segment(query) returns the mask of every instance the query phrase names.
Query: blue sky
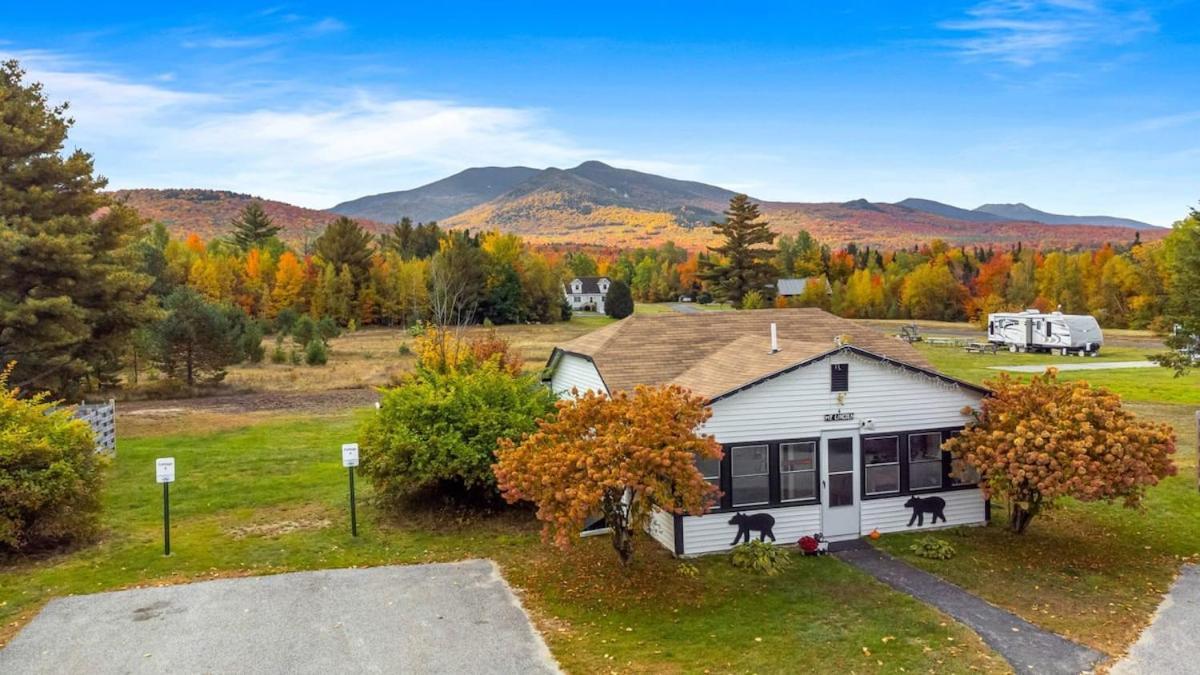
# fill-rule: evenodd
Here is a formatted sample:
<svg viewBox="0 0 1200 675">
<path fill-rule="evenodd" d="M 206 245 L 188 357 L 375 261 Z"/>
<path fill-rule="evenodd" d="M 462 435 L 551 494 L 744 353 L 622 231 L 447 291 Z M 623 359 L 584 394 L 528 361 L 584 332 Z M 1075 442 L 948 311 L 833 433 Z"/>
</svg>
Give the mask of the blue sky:
<svg viewBox="0 0 1200 675">
<path fill-rule="evenodd" d="M 70 142 L 95 154 L 98 168 L 116 187 L 205 187 L 231 189 L 317 208 L 373 192 L 410 188 L 474 165 L 570 166 L 588 159 L 722 185 L 762 199 L 803 201 L 896 200 L 915 195 L 972 208 L 982 203 L 1022 201 L 1055 212 L 1120 215 L 1168 225 L 1200 200 L 1200 8 L 1193 2 L 1120 3 L 1095 0 L 984 0 L 977 2 L 875 2 L 708 5 L 701 3 L 454 3 L 453 9 L 348 2 L 190 7 L 185 3 L 13 3 L 0 18 L 0 56 L 19 58 L 55 101 L 69 98 L 77 124 Z"/>
</svg>

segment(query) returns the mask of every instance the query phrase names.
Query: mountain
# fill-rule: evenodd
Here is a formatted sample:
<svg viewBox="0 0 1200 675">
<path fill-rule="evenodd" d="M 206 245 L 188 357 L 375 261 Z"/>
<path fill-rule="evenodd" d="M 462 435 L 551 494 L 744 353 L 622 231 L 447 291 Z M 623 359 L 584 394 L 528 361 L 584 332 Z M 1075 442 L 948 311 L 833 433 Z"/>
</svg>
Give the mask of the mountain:
<svg viewBox="0 0 1200 675">
<path fill-rule="evenodd" d="M 329 210 L 335 213 L 356 218 L 365 218 L 391 224 L 406 216 L 419 223 L 443 219 L 495 198 L 542 172 L 531 168 L 518 166 L 470 168 L 448 177 L 414 189 L 371 195 L 338 204 Z"/>
<path fill-rule="evenodd" d="M 1009 220 L 1029 220 L 1018 218 L 1014 219 L 991 213 L 984 212 L 980 210 L 970 210 L 931 200 L 916 198 L 908 198 L 894 204 L 898 206 L 922 212 L 937 215 L 952 219 L 973 222 L 997 222 Z"/>
<path fill-rule="evenodd" d="M 1107 216 L 1076 216 L 1048 213 L 1031 207 L 1023 203 L 1014 204 L 986 204 L 978 207 L 975 211 L 1014 220 L 1027 221 L 1058 225 L 1097 225 L 1138 229 L 1161 229 L 1156 226 L 1136 220 Z"/>
<path fill-rule="evenodd" d="M 734 192 L 717 186 L 670 178 L 589 161 L 572 168 L 487 167 L 470 169 L 418 188 L 364 197 L 340 204 L 328 211 L 306 209 L 275 201 L 261 200 L 267 213 L 285 228 L 283 238 L 295 244 L 315 235 L 338 214 L 349 215 L 376 232 L 405 215 L 419 221 L 436 220 L 448 228 L 493 229 L 517 233 L 534 243 L 600 246 L 614 248 L 653 246 L 669 241 L 693 250 L 713 245 L 719 237 L 709 223 L 720 218 Z M 894 204 L 858 199 L 840 203 L 759 202 L 762 215 L 779 234 L 794 234 L 803 229 L 833 247 L 851 242 L 883 248 L 905 248 L 937 238 L 955 245 L 1014 245 L 1018 242 L 1054 247 L 1095 246 L 1132 241 L 1139 230 L 1143 239 L 1160 237 L 1168 230 L 1101 226 L 1095 222 L 1133 223 L 1144 228 L 1144 223 L 1099 217 L 1070 220 L 1061 225 L 1030 220 L 1053 216 L 1030 209 L 1015 216 L 990 213 L 987 206 L 972 211 L 929 200 L 912 198 Z M 178 233 L 196 232 L 206 238 L 227 233 L 230 221 L 255 197 L 231 191 L 191 190 L 128 190 L 115 193 L 150 218 L 163 221 Z"/>
<path fill-rule="evenodd" d="M 292 243 L 303 242 L 306 236 L 315 238 L 337 215 L 330 212 L 299 207 L 287 203 L 259 198 L 251 195 L 222 190 L 194 189 L 132 189 L 113 191 L 113 196 L 135 208 L 144 217 L 161 222 L 178 235 L 194 232 L 206 240 L 227 234 L 230 230 L 230 222 L 236 218 L 247 204 L 257 201 L 272 220 L 283 228 L 281 238 Z M 375 221 L 361 220 L 364 226 L 377 232 L 383 227 Z"/>
</svg>

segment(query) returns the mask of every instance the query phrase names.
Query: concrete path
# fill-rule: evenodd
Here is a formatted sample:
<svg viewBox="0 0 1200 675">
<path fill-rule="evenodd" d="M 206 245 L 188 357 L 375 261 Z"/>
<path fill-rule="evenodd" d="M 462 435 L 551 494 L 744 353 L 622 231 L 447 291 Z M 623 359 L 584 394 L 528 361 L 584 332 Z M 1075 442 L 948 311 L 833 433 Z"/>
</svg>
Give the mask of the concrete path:
<svg viewBox="0 0 1200 675">
<path fill-rule="evenodd" d="M 698 308 L 691 303 L 674 302 L 676 303 L 670 303 L 670 308 L 677 312 L 687 314 L 693 314 L 705 311 Z"/>
<path fill-rule="evenodd" d="M 1200 663 L 1196 651 L 1196 631 L 1200 621 L 1200 569 L 1193 564 L 1182 567 L 1180 575 L 1162 602 L 1151 623 L 1131 649 L 1127 656 L 1115 665 L 1110 671 L 1111 675 L 1127 675 L 1200 673 Z"/>
<path fill-rule="evenodd" d="M 960 588 L 862 543 L 858 546 L 835 552 L 835 556 L 891 586 L 935 607 L 974 630 L 986 643 L 1007 660 L 1017 673 L 1035 673 L 1039 675 L 1073 675 L 1090 671 L 1103 658 L 1102 654 L 1037 627 L 1009 612 L 999 608 Z"/>
<path fill-rule="evenodd" d="M 1094 362 L 1035 365 L 989 366 L 988 369 L 1026 373 L 1041 373 L 1050 368 L 1054 368 L 1060 371 L 1098 370 L 1117 369 L 1154 368 L 1160 367 L 1156 363 L 1149 361 L 1113 361 L 1107 362 Z"/>
<path fill-rule="evenodd" d="M 0 654 L 0 673 L 44 674 L 71 673 L 554 673 L 559 672 L 548 650 L 493 562 L 481 560 L 458 563 L 333 570 L 222 580 L 54 599 Z"/>
</svg>

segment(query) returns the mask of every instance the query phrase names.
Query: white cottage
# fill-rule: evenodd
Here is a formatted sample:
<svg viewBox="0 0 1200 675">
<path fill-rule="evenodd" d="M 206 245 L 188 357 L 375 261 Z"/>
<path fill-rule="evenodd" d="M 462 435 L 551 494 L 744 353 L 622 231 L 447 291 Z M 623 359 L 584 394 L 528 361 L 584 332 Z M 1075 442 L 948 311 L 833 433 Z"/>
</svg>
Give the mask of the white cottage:
<svg viewBox="0 0 1200 675">
<path fill-rule="evenodd" d="M 656 514 L 650 534 L 679 556 L 730 549 L 740 528 L 730 520 L 736 514 L 770 516 L 752 519 L 756 525 L 768 524 L 777 544 L 794 544 L 801 536 L 821 533 L 831 542 L 855 539 L 876 530 L 882 533 L 986 523 L 989 509 L 976 484 L 949 476 L 950 460 L 940 445 L 966 425 L 965 408 L 977 408 L 987 390 L 937 372 L 912 345 L 817 309 L 778 309 L 734 312 L 633 316 L 555 348 L 548 363 L 547 382 L 560 397 L 572 396 L 572 390 L 611 392 L 640 385 L 680 384 L 707 398 L 713 414 L 700 431 L 714 436 L 724 449 L 723 459 L 701 462 L 701 472 L 723 492 L 718 504 L 702 517 Z"/>
<path fill-rule="evenodd" d="M 566 284 L 564 288 L 566 300 L 573 310 L 595 311 L 601 313 L 605 313 L 605 299 L 612 281 L 607 277 L 576 277 Z"/>
</svg>

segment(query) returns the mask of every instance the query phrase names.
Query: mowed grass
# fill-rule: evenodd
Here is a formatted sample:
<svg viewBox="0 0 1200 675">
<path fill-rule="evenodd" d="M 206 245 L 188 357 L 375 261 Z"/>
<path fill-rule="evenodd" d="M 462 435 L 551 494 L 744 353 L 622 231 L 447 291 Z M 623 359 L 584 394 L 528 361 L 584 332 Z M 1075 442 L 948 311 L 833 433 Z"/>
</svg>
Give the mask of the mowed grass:
<svg viewBox="0 0 1200 675">
<path fill-rule="evenodd" d="M 1080 357 L 1045 354 L 1020 354 L 1003 351 L 995 354 L 968 353 L 961 347 L 931 345 L 918 342 L 913 345 L 942 372 L 969 381 L 979 383 L 999 377 L 1002 371 L 989 368 L 996 366 L 1076 364 L 1094 365 L 1110 362 L 1145 361 L 1162 350 L 1133 347 L 1106 347 L 1098 357 Z M 1200 406 L 1200 368 L 1186 376 L 1176 377 L 1170 369 L 1157 367 L 1118 369 L 1059 371 L 1061 380 L 1086 380 L 1094 384 L 1104 386 L 1121 395 L 1124 401 L 1182 404 Z M 1008 372 L 1010 376 L 1019 379 L 1028 379 L 1032 374 Z"/>
<path fill-rule="evenodd" d="M 48 557 L 4 561 L 0 566 L 0 641 L 7 641 L 46 601 L 57 596 L 224 577 L 311 569 L 414 563 L 488 557 L 498 561 L 564 667 L 570 672 L 791 672 L 821 670 L 866 673 L 899 672 L 1005 672 L 1008 668 L 969 631 L 913 600 L 888 589 L 834 559 L 801 559 L 781 576 L 769 578 L 733 569 L 724 555 L 695 560 L 695 576 L 646 538 L 632 569 L 622 570 L 604 537 L 589 538 L 564 554 L 541 543 L 536 522 L 527 510 L 516 509 L 489 516 L 432 506 L 384 515 L 370 503 L 370 485 L 360 480 L 360 538 L 349 536 L 347 472 L 340 466 L 340 444 L 354 439 L 360 412 L 317 419 L 275 420 L 235 429 L 154 436 L 123 441 L 107 473 L 102 536 L 96 544 Z M 177 458 L 177 481 L 172 487 L 172 556 L 162 556 L 161 487 L 154 482 L 153 460 L 166 455 Z"/>
<path fill-rule="evenodd" d="M 1057 510 L 1036 517 L 1024 535 L 1011 535 L 1005 527 L 1007 516 L 1004 503 L 993 503 L 993 523 L 987 528 L 965 528 L 935 535 L 950 541 L 959 553 L 952 561 L 931 561 L 913 555 L 908 547 L 922 535 L 886 535 L 877 544 L 897 556 L 941 576 L 1033 622 L 1115 656 L 1125 652 L 1149 621 L 1182 564 L 1200 561 L 1200 493 L 1197 489 L 1195 410 L 1200 406 L 1197 375 L 1175 380 L 1166 369 L 1067 371 L 1060 376 L 1070 379 L 1080 377 L 1120 392 L 1128 408 L 1142 417 L 1171 424 L 1178 434 L 1177 475 L 1150 489 L 1141 510 L 1126 509 L 1120 505 L 1063 500 Z M 974 355 L 950 348 L 918 346 L 935 365 L 949 373 L 976 382 L 995 373 L 980 367 L 980 363 L 1090 362 L 1094 360 L 1031 355 Z M 1143 356 L 1142 350 L 1112 349 L 1102 358 L 1133 361 Z"/>
</svg>

